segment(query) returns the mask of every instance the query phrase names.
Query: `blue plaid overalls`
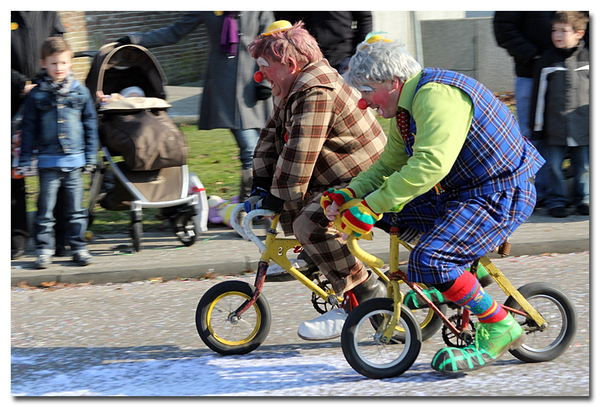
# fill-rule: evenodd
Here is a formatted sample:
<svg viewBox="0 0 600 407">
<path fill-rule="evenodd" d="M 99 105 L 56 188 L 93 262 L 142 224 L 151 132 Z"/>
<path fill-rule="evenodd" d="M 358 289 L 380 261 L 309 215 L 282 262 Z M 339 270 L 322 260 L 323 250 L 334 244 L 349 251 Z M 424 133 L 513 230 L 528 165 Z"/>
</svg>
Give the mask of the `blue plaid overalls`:
<svg viewBox="0 0 600 407">
<path fill-rule="evenodd" d="M 408 275 L 410 281 L 431 284 L 437 284 L 455 280 L 475 260 L 493 250 L 507 239 L 510 234 L 532 214 L 536 197 L 534 184 L 528 181 L 545 162 L 532 145 L 521 134 L 515 119 L 506 106 L 494 96 L 492 92 L 474 79 L 453 71 L 426 68 L 423 72 L 415 93 L 426 83 L 436 82 L 457 87 L 469 95 L 474 105 L 474 116 L 464 145 L 450 173 L 433 189 L 409 202 L 397 215 L 399 223 L 408 225 L 424 233 L 410 255 Z M 410 157 L 413 153 L 414 138 L 418 136 L 415 121 L 410 119 L 410 133 L 403 136 L 407 152 Z"/>
</svg>

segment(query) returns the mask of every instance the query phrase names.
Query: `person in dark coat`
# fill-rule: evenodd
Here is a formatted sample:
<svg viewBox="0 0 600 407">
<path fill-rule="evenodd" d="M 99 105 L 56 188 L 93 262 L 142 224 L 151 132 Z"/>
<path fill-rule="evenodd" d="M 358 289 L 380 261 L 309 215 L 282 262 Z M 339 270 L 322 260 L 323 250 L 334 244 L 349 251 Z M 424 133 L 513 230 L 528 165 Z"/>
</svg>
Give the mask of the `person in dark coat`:
<svg viewBox="0 0 600 407">
<path fill-rule="evenodd" d="M 32 84 L 33 79 L 39 70 L 40 50 L 43 43 L 48 37 L 62 36 L 66 31 L 60 20 L 58 13 L 54 11 L 11 11 L 11 118 L 15 117 L 25 96 L 35 85 Z M 19 259 L 23 255 L 29 235 L 27 225 L 27 218 L 24 177 L 11 178 L 11 260 Z M 56 234 L 57 255 L 64 255 L 64 231 L 57 227 Z M 54 215 L 57 220 L 62 217 L 62 211 L 57 210 Z M 55 207 L 60 210 L 64 205 L 59 201 Z M 63 194 L 59 192 L 58 196 L 60 201 Z M 57 221 L 61 226 L 65 222 Z"/>
<path fill-rule="evenodd" d="M 533 134 L 543 141 L 546 161 L 546 173 L 548 184 L 554 186 L 546 192 L 546 206 L 549 216 L 561 218 L 569 215 L 567 207 L 571 200 L 577 214 L 589 216 L 589 134 L 590 130 L 589 109 L 590 98 L 589 71 L 589 51 L 583 39 L 589 18 L 583 13 L 578 11 L 556 12 L 553 18 L 552 40 L 555 47 L 544 52 L 540 59 L 536 62 L 530 119 Z M 561 165 L 568 154 L 570 158 L 570 167 L 573 173 L 573 191 L 570 197 Z"/>
<path fill-rule="evenodd" d="M 541 54 L 545 51 L 552 48 L 551 34 L 552 26 L 551 21 L 554 11 L 497 11 L 494 16 L 493 23 L 495 37 L 499 46 L 506 49 L 513 58 L 516 76 L 515 83 L 515 97 L 518 123 L 522 134 L 531 141 L 541 155 L 545 157 L 543 142 L 531 134 L 529 119 L 530 113 L 531 98 L 534 81 L 534 71 L 535 61 L 540 58 Z M 545 206 L 545 197 L 548 189 L 545 174 L 547 169 L 543 167 L 536 175 L 535 183 L 537 192 L 537 206 Z"/>
<path fill-rule="evenodd" d="M 271 112 L 270 88 L 265 92 L 263 88 L 258 87 L 253 78 L 254 73 L 258 71 L 258 67 L 246 49 L 247 45 L 273 22 L 273 13 L 268 11 L 221 12 L 200 11 L 186 13 L 177 21 L 169 26 L 145 33 L 134 33 L 119 39 L 118 43 L 139 45 L 149 48 L 175 44 L 201 24 L 205 25 L 209 37 L 210 49 L 205 71 L 203 92 L 201 98 L 200 114 L 198 128 L 204 130 L 222 128 L 231 129 L 240 149 L 240 158 L 242 162 L 242 179 L 239 201 L 243 202 L 249 195 L 252 181 L 252 157 L 260 132 Z M 231 44 L 221 43 L 222 34 L 233 34 Z"/>
<path fill-rule="evenodd" d="M 274 11 L 275 20 L 286 20 L 292 23 L 303 21 L 305 27 L 317 41 L 324 56 L 333 68 L 342 73 L 346 70 L 349 60 L 354 53 L 357 45 L 362 42 L 372 29 L 372 13 L 368 11 Z"/>
</svg>

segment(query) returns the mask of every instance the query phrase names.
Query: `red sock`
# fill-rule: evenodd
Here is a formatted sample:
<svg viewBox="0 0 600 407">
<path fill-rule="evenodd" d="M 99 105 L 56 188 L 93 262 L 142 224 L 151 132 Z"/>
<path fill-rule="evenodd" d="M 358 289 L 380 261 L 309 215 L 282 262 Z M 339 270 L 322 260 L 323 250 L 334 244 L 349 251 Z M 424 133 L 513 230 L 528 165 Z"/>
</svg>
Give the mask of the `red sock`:
<svg viewBox="0 0 600 407">
<path fill-rule="evenodd" d="M 499 322 L 507 316 L 507 312 L 488 294 L 484 291 L 475 275 L 469 272 L 464 272 L 452 285 L 447 291 L 441 293 L 451 301 L 470 310 L 482 323 L 490 323 Z"/>
</svg>

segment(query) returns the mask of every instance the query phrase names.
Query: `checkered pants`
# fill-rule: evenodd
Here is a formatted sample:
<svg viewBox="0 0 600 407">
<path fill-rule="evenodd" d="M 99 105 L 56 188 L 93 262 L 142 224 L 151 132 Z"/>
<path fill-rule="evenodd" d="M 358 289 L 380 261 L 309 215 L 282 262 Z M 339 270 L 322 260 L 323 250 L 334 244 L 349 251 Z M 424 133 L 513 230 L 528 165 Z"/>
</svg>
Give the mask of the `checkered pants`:
<svg viewBox="0 0 600 407">
<path fill-rule="evenodd" d="M 490 252 L 505 241 L 533 212 L 536 199 L 535 186 L 527 181 L 517 187 L 509 190 L 464 200 L 452 200 L 443 194 L 427 193 L 408 203 L 398 214 L 398 221 L 414 228 L 423 233 L 419 241 L 410 254 L 408 272 L 409 280 L 419 283 L 436 284 L 452 281 L 459 277 L 472 262 Z"/>
<path fill-rule="evenodd" d="M 341 234 L 326 217 L 320 203 L 321 194 L 317 194 L 300 212 L 293 222 L 293 232 L 307 253 L 330 283 L 336 294 L 340 295 L 358 285 L 368 277 L 368 273 L 363 263 L 355 258 L 341 239 Z"/>
</svg>

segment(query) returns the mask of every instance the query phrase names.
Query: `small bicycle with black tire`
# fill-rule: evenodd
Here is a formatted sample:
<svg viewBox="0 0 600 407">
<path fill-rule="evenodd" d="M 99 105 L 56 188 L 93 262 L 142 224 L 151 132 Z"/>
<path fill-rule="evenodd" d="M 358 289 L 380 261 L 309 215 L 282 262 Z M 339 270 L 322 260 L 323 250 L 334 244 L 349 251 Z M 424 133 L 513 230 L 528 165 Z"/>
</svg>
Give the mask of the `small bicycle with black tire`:
<svg viewBox="0 0 600 407">
<path fill-rule="evenodd" d="M 306 275 L 291 265 L 286 252 L 301 249 L 300 243 L 295 238 L 277 237 L 277 228 L 279 217 L 269 210 L 254 210 L 247 214 L 242 228 L 237 222 L 237 215 L 243 208 L 243 204 L 239 204 L 232 211 L 230 218 L 231 224 L 240 235 L 252 241 L 259 249 L 261 253 L 254 284 L 241 281 L 224 281 L 212 287 L 203 295 L 198 304 L 195 317 L 197 331 L 203 342 L 211 349 L 223 355 L 246 354 L 258 348 L 266 338 L 270 330 L 271 314 L 268 302 L 262 291 L 270 261 L 280 265 L 294 278 L 299 281 L 312 291 L 311 300 L 314 308 L 320 313 L 324 313 L 335 307 L 340 307 L 344 299 L 335 295 L 330 283 L 318 271 Z M 417 327 L 423 331 L 421 335 L 424 340 L 437 332 L 442 325 L 441 318 L 430 309 L 410 311 Z M 259 216 L 273 216 L 271 228 L 268 232 L 264 243 L 255 235 L 250 227 L 251 220 Z M 405 334 L 400 327 L 394 334 L 395 340 L 402 341 Z M 390 282 L 386 274 L 377 268 L 376 272 L 383 281 Z M 440 312 L 445 312 L 447 306 L 441 305 Z M 342 208 L 349 207 L 350 203 Z"/>
<path fill-rule="evenodd" d="M 421 348 L 422 333 L 411 312 L 404 303 L 404 296 L 399 287 L 399 282 L 408 282 L 406 274 L 399 269 L 389 272 L 388 298 L 375 298 L 358 305 L 346 318 L 341 337 L 341 343 L 344 356 L 353 369 L 366 377 L 378 379 L 398 376 L 410 368 L 418 356 Z M 484 256 L 474 263 L 470 271 L 475 273 L 479 263 L 483 266 L 508 297 L 502 307 L 513 314 L 525 332 L 526 338 L 521 346 L 508 352 L 525 363 L 545 362 L 557 358 L 567 350 L 575 337 L 577 326 L 577 314 L 573 303 L 563 291 L 553 284 L 542 282 L 528 283 L 517 290 L 488 257 Z M 447 318 L 441 310 L 423 294 L 419 284 L 407 283 L 427 304 L 443 323 L 442 334 L 445 343 L 450 346 L 463 347 L 475 341 L 475 330 L 468 310 L 455 306 L 457 313 Z M 359 247 L 355 239 L 349 238 L 348 243 L 349 250 L 358 258 L 377 272 L 383 264 L 381 260 L 367 253 Z M 401 244 L 411 251 L 411 246 L 399 240 L 393 227 L 390 232 L 391 242 L 390 265 L 397 263 L 398 256 L 397 249 Z"/>
</svg>

